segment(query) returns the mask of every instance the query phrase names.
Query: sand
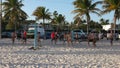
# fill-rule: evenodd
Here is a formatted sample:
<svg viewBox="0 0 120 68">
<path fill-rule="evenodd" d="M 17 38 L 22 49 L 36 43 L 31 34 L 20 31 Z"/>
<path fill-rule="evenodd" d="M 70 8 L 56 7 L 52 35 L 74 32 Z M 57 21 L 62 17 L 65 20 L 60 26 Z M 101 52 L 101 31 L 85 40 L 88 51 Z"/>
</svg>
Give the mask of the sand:
<svg viewBox="0 0 120 68">
<path fill-rule="evenodd" d="M 93 47 L 91 42 L 91 46 L 87 46 L 87 42 L 85 41 L 78 43 L 73 43 L 73 45 L 69 46 L 67 44 L 63 44 L 63 42 L 57 42 L 57 44 L 51 44 L 50 38 L 49 40 L 43 40 L 41 44 L 42 44 L 42 47 L 40 49 L 34 50 L 30 50 L 28 49 L 34 45 L 34 40 L 32 39 L 28 39 L 27 45 L 23 44 L 21 44 L 21 41 L 16 40 L 16 41 L 14 45 L 11 43 L 11 39 L 1 39 L 0 42 L 0 68 L 120 68 L 120 41 L 114 41 L 114 42 L 113 46 L 110 46 L 109 40 L 104 39 L 97 42 L 97 47 Z"/>
</svg>

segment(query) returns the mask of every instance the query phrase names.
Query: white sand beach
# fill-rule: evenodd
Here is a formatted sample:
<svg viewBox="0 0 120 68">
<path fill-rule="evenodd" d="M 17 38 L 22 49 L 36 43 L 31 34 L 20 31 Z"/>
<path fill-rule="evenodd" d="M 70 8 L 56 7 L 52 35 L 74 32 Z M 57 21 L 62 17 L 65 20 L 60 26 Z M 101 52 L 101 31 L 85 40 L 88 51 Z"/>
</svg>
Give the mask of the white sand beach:
<svg viewBox="0 0 120 68">
<path fill-rule="evenodd" d="M 114 41 L 114 42 L 113 46 L 110 46 L 109 40 L 105 40 L 105 39 L 102 40 L 97 42 L 97 47 L 93 47 L 91 42 L 91 46 L 87 46 L 87 42 L 75 43 L 71 46 L 67 46 L 62 44 L 62 42 L 58 42 L 57 45 L 53 44 L 50 43 L 50 40 L 43 40 L 42 43 L 42 47 L 40 49 L 34 50 L 29 50 L 29 48 L 33 46 L 34 40 L 32 39 L 28 39 L 27 45 L 22 45 L 20 41 L 16 41 L 14 45 L 11 44 L 11 39 L 1 39 L 0 42 L 0 68 L 120 68 L 120 40 L 118 41 Z"/>
</svg>

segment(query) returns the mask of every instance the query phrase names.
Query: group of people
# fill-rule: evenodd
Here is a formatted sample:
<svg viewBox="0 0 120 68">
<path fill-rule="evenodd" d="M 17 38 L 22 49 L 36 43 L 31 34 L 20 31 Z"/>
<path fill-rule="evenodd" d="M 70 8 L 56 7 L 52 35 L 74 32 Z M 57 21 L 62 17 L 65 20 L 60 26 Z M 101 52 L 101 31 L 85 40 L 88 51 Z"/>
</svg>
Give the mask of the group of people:
<svg viewBox="0 0 120 68">
<path fill-rule="evenodd" d="M 96 43 L 99 39 L 98 34 L 94 32 L 90 32 L 88 35 L 87 40 L 89 46 L 91 41 L 92 42 L 94 47 L 96 47 Z M 70 43 L 72 43 L 72 37 L 70 32 L 66 33 L 65 34 L 64 32 L 63 37 L 64 44 L 66 40 L 69 46 Z M 59 36 L 57 32 L 52 32 L 51 35 L 51 39 L 52 43 L 55 42 L 55 45 L 58 39 L 58 35 Z M 114 37 L 113 32 L 111 29 L 111 33 L 109 39 L 110 37 L 110 44 L 112 47 L 113 43 L 113 35 Z M 78 33 L 76 33 L 75 37 L 75 41 L 78 42 L 79 42 L 79 40 Z"/>
<path fill-rule="evenodd" d="M 72 43 L 71 33 L 69 31 L 68 33 L 64 33 L 63 36 L 63 41 L 65 44 L 66 40 L 69 46 L 70 43 Z M 53 45 L 53 41 L 56 45 L 56 43 L 59 37 L 58 32 L 52 32 L 51 35 L 51 41 Z"/>
<path fill-rule="evenodd" d="M 98 39 L 97 40 L 97 36 L 96 33 L 92 32 L 91 31 L 88 35 L 88 40 L 87 38 L 88 42 L 88 46 L 90 42 L 92 42 L 94 47 L 96 47 L 96 43 Z M 72 37 L 70 32 L 66 33 L 64 33 L 63 36 L 63 41 L 64 43 L 67 42 L 69 46 L 70 43 L 72 43 Z M 51 34 L 51 41 L 53 45 L 53 42 L 56 44 L 59 37 L 59 36 L 58 32 L 54 32 L 54 30 Z M 22 44 L 26 44 L 27 40 L 27 33 L 24 29 L 24 31 L 21 31 L 21 36 Z M 12 32 L 11 36 L 12 34 L 11 38 L 12 36 L 12 44 L 14 44 L 15 40 L 17 37 L 17 35 L 15 31 L 13 32 Z M 110 38 L 110 43 L 112 47 L 113 44 L 113 31 L 111 31 Z M 41 46 L 40 37 L 40 32 L 38 32 L 37 40 L 39 45 Z M 79 38 L 77 32 L 75 36 L 75 40 L 77 43 Z M 40 42 L 40 43 L 39 44 L 39 42 Z"/>
<path fill-rule="evenodd" d="M 23 32 L 22 30 L 20 35 L 21 35 L 22 44 L 26 44 L 27 40 L 27 33 L 25 29 Z M 16 31 L 12 32 L 11 36 L 12 40 L 12 44 L 16 43 L 15 42 L 15 39 L 18 37 L 16 32 L 14 32 Z"/>
<path fill-rule="evenodd" d="M 98 39 L 97 35 L 98 36 L 95 32 L 90 32 L 88 35 L 88 44 L 89 46 L 89 42 L 93 42 L 93 46 L 96 47 L 96 43 Z M 110 40 L 110 44 L 112 47 L 113 43 L 114 33 L 111 29 L 109 38 Z"/>
<path fill-rule="evenodd" d="M 22 44 L 26 44 L 27 42 L 27 34 L 26 30 L 22 30 L 24 31 L 20 31 L 20 37 L 19 34 L 17 34 L 14 30 L 11 34 L 12 45 L 13 44 L 14 44 L 16 39 L 23 41 L 22 42 Z M 40 35 L 40 32 L 38 32 L 37 35 L 37 40 L 38 44 L 37 42 L 38 46 L 42 47 L 41 46 Z"/>
</svg>

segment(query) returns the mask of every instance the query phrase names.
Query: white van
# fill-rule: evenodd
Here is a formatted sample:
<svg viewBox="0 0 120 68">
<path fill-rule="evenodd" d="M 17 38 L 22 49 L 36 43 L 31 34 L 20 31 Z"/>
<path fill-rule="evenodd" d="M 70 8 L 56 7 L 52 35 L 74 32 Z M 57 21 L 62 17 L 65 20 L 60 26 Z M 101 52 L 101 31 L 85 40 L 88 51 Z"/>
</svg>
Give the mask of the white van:
<svg viewBox="0 0 120 68">
<path fill-rule="evenodd" d="M 29 38 L 33 38 L 34 37 L 35 25 L 30 25 L 27 32 L 27 37 Z M 40 33 L 41 38 L 44 38 L 45 34 L 45 30 L 44 29 L 41 25 L 37 25 L 37 32 L 41 32 Z"/>
<path fill-rule="evenodd" d="M 76 32 L 78 35 L 78 39 L 81 40 L 86 40 L 87 39 L 87 35 L 83 32 L 84 31 L 80 29 L 76 29 L 71 31 L 72 36 L 72 40 L 76 40 L 75 39 Z"/>
</svg>

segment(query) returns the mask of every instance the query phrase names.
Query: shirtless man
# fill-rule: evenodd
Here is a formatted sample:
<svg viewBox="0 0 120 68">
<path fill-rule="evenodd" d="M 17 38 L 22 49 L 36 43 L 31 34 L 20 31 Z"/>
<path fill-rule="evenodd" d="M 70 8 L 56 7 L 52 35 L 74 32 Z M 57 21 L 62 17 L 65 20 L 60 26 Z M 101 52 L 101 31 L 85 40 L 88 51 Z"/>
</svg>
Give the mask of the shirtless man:
<svg viewBox="0 0 120 68">
<path fill-rule="evenodd" d="M 97 41 L 94 33 L 92 31 L 88 36 L 88 44 L 89 46 L 89 42 L 92 42 L 94 47 L 96 47 L 96 41 Z"/>
<path fill-rule="evenodd" d="M 11 38 L 12 36 L 12 44 L 14 44 L 16 36 L 16 32 L 12 32 L 11 36 L 12 34 Z"/>
</svg>

